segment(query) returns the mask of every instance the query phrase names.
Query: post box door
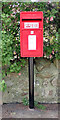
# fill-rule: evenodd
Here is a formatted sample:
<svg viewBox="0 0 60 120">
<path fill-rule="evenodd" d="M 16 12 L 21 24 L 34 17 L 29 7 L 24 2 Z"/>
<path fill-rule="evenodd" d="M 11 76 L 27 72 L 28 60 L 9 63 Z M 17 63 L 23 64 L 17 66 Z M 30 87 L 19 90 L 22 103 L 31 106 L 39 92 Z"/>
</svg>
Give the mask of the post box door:
<svg viewBox="0 0 60 120">
<path fill-rule="evenodd" d="M 22 42 L 23 40 L 22 45 L 22 50 L 23 48 L 22 53 L 23 56 L 29 56 L 27 57 L 32 56 L 41 56 L 42 52 L 42 43 L 41 30 L 37 30 L 39 31 L 35 30 L 35 32 L 33 29 L 34 34 L 31 34 L 31 31 L 33 30 L 28 30 L 28 32 L 25 30 L 23 30 L 22 33 Z M 40 35 L 40 39 L 39 37 Z M 24 36 L 24 37 L 23 38 L 23 36 Z M 40 55 L 40 53 L 41 53 L 41 54 Z"/>
</svg>

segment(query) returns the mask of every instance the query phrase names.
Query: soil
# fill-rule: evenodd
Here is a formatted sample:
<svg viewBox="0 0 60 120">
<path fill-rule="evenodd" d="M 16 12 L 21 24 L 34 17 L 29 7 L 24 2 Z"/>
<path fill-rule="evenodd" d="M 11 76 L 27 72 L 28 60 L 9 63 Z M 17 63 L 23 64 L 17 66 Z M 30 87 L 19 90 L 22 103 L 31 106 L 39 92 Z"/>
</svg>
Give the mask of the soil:
<svg viewBox="0 0 60 120">
<path fill-rule="evenodd" d="M 3 104 L 2 107 L 2 118 L 58 118 L 58 111 L 59 105 L 57 104 L 41 104 L 39 105 L 43 105 L 47 107 L 43 110 L 36 107 L 33 109 L 29 109 L 29 106 L 26 106 L 21 103 L 9 103 L 7 104 Z"/>
</svg>

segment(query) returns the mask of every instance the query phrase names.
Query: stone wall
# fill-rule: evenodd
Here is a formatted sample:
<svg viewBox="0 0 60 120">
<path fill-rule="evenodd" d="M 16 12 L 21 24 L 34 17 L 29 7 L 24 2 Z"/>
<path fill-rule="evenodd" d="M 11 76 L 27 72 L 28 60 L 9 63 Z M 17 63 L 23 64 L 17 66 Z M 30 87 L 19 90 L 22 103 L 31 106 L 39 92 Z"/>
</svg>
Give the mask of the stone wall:
<svg viewBox="0 0 60 120">
<path fill-rule="evenodd" d="M 33 61 L 35 61 L 34 64 L 34 94 L 35 98 L 34 96 L 35 101 L 38 101 L 42 103 L 57 103 L 58 101 L 58 88 L 57 84 L 58 78 L 58 69 L 56 65 L 49 60 L 41 58 L 37 58 Z M 27 59 L 25 67 L 22 68 L 20 72 L 20 74 L 13 73 L 9 75 L 6 78 L 5 76 L 6 85 L 7 83 L 7 88 L 6 90 L 3 94 L 2 98 L 4 103 L 15 102 L 21 102 L 24 97 L 28 97 L 29 99 L 29 86 L 28 71 L 28 61 Z"/>
<path fill-rule="evenodd" d="M 35 70 L 35 96 L 36 94 L 35 100 L 39 100 L 38 101 L 46 103 L 46 102 L 49 103 L 54 103 L 52 102 L 56 103 L 58 100 L 58 89 L 57 85 L 58 75 L 58 70 L 55 65 L 48 60 L 46 59 L 39 59 L 41 60 L 37 59 L 36 61 Z"/>
</svg>

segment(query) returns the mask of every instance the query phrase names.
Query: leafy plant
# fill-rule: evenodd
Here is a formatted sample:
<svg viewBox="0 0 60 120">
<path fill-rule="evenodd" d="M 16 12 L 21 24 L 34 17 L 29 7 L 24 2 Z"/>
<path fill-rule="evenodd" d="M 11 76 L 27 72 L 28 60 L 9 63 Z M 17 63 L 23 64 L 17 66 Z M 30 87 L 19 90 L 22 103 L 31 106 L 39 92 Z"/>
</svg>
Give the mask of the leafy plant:
<svg viewBox="0 0 60 120">
<path fill-rule="evenodd" d="M 4 91 L 6 90 L 7 86 L 4 80 L 3 79 L 0 83 L 0 87 L 1 91 L 5 92 Z"/>
<path fill-rule="evenodd" d="M 54 47 L 55 55 L 56 59 L 60 59 L 60 28 L 56 34 L 56 36 L 53 41 L 54 43 Z"/>
<path fill-rule="evenodd" d="M 45 110 L 47 108 L 43 105 L 37 103 L 39 102 L 36 101 L 34 101 L 34 106 L 40 109 Z M 29 101 L 25 96 L 22 101 L 24 105 L 28 106 L 29 105 Z"/>
<path fill-rule="evenodd" d="M 39 108 L 40 109 L 45 110 L 47 108 L 43 105 L 37 103 L 39 102 L 35 101 L 34 102 L 35 107 Z"/>
<path fill-rule="evenodd" d="M 27 98 L 25 96 L 22 101 L 24 105 L 27 105 L 25 106 L 29 105 L 29 102 Z"/>
</svg>

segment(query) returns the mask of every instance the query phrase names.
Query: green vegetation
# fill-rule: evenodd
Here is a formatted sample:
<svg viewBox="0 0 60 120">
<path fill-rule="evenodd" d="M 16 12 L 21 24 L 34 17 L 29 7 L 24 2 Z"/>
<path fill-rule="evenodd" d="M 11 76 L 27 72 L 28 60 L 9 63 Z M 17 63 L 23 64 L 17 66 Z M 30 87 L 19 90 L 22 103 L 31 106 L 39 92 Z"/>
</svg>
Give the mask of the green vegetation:
<svg viewBox="0 0 60 120">
<path fill-rule="evenodd" d="M 37 101 L 34 101 L 34 106 L 40 109 L 45 110 L 46 108 L 44 105 L 40 104 L 39 105 Z M 29 100 L 25 97 L 22 101 L 25 106 L 28 106 L 29 104 Z"/>
<path fill-rule="evenodd" d="M 40 104 L 39 105 L 37 101 L 34 101 L 35 108 L 36 107 L 40 109 L 45 110 L 46 108 L 44 105 Z"/>
<path fill-rule="evenodd" d="M 29 105 L 29 101 L 25 96 L 22 101 L 24 105 L 27 105 L 25 106 Z"/>
<path fill-rule="evenodd" d="M 0 90 L 4 92 L 5 91 L 7 86 L 6 85 L 4 80 L 3 79 L 0 83 Z"/>
</svg>

